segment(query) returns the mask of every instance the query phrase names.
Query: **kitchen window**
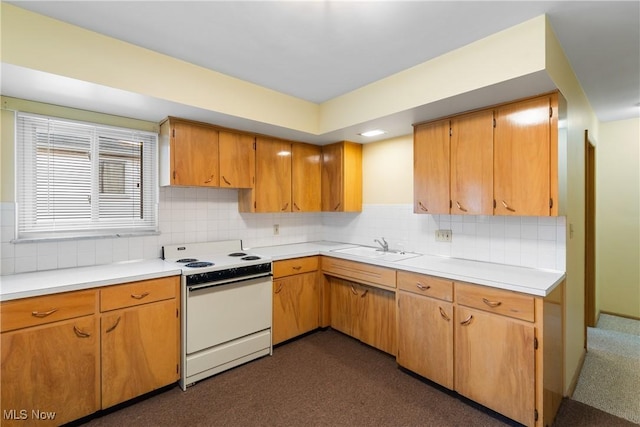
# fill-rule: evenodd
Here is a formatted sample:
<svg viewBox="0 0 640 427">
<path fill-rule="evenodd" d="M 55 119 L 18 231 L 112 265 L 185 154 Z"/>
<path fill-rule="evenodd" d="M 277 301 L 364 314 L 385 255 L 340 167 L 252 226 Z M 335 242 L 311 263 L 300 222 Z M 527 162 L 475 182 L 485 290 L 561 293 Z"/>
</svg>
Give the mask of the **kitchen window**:
<svg viewBox="0 0 640 427">
<path fill-rule="evenodd" d="M 147 132 L 22 113 L 17 113 L 16 153 L 17 213 L 17 240 L 153 233 L 157 232 L 157 202 L 158 198 L 157 173 L 157 134 Z"/>
</svg>

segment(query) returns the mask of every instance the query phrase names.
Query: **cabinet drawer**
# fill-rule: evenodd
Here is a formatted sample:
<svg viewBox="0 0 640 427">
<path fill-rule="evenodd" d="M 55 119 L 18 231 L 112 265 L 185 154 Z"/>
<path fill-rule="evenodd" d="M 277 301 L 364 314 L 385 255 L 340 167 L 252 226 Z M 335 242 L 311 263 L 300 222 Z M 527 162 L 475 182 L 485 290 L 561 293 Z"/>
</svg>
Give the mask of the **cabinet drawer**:
<svg viewBox="0 0 640 427">
<path fill-rule="evenodd" d="M 360 283 L 378 285 L 394 288 L 396 287 L 396 271 L 392 269 L 376 266 L 368 264 L 329 257 L 322 257 L 322 269 L 325 274 L 347 279 Z"/>
<path fill-rule="evenodd" d="M 112 286 L 101 289 L 100 294 L 100 310 L 103 312 L 163 300 L 175 298 L 177 286 L 179 282 L 179 277 L 167 277 L 156 279 L 146 280 L 119 285 Z"/>
<path fill-rule="evenodd" d="M 318 256 L 314 256 L 310 257 L 307 257 L 273 262 L 273 272 L 274 278 L 277 278 L 292 275 L 310 272 L 318 270 Z"/>
<path fill-rule="evenodd" d="M 530 322 L 534 322 L 534 297 L 510 291 L 470 284 L 455 282 L 455 297 L 458 304 L 515 318 L 525 320 Z"/>
<path fill-rule="evenodd" d="M 431 297 L 451 302 L 453 299 L 453 282 L 449 280 L 421 274 L 402 271 L 397 271 L 397 285 L 398 289 Z"/>
<path fill-rule="evenodd" d="M 88 290 L 48 295 L 3 302 L 0 306 L 1 332 L 43 324 L 93 314 L 96 308 L 96 290 Z"/>
</svg>

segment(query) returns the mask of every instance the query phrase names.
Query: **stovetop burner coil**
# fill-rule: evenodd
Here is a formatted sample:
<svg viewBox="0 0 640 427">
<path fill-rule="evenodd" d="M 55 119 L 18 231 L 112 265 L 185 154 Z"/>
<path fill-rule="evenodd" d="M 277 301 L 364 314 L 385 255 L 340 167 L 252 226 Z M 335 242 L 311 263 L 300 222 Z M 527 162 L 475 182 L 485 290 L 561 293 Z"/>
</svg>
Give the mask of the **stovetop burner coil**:
<svg viewBox="0 0 640 427">
<path fill-rule="evenodd" d="M 186 263 L 186 267 L 195 268 L 199 268 L 212 266 L 215 264 L 211 262 L 207 262 L 201 261 L 203 262 L 191 262 L 187 264 Z"/>
</svg>

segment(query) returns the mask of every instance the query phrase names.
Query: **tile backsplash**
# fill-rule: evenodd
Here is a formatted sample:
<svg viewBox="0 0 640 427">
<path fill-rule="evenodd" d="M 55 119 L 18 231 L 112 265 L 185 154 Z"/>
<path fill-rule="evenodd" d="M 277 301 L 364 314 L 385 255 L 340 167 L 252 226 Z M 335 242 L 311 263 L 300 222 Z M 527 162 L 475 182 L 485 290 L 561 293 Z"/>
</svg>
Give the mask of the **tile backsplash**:
<svg viewBox="0 0 640 427">
<path fill-rule="evenodd" d="M 362 213 L 290 213 L 254 214 L 238 212 L 237 190 L 162 187 L 159 194 L 159 235 L 145 236 L 20 243 L 11 243 L 15 236 L 15 203 L 0 203 L 1 249 L 1 275 L 62 268 L 95 265 L 132 260 L 157 258 L 161 256 L 161 247 L 166 244 L 234 239 L 242 239 L 245 247 L 267 246 L 318 240 L 327 240 L 375 246 L 373 239 L 383 237 L 389 242 L 390 248 L 429 254 L 532 267 L 565 270 L 566 217 L 512 217 L 433 215 L 413 215 L 411 204 L 384 205 L 364 204 Z M 452 230 L 452 242 L 435 242 L 436 229 Z M 279 234 L 274 236 L 274 223 L 279 225 Z"/>
</svg>

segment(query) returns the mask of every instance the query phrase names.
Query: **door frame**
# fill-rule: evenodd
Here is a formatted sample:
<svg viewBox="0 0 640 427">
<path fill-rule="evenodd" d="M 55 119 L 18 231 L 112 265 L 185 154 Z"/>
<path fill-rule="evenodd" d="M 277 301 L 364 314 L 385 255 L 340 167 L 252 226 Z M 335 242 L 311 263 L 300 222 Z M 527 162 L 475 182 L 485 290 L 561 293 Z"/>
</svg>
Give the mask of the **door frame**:
<svg viewBox="0 0 640 427">
<path fill-rule="evenodd" d="M 596 171 L 595 159 L 596 155 L 595 146 L 589 139 L 588 130 L 585 130 L 584 136 L 585 152 L 585 260 L 584 268 L 585 280 L 585 341 L 584 339 L 585 350 L 587 347 L 587 327 L 595 327 L 597 322 L 596 303 L 596 203 L 595 199 L 596 191 L 596 183 L 595 179 Z"/>
</svg>

